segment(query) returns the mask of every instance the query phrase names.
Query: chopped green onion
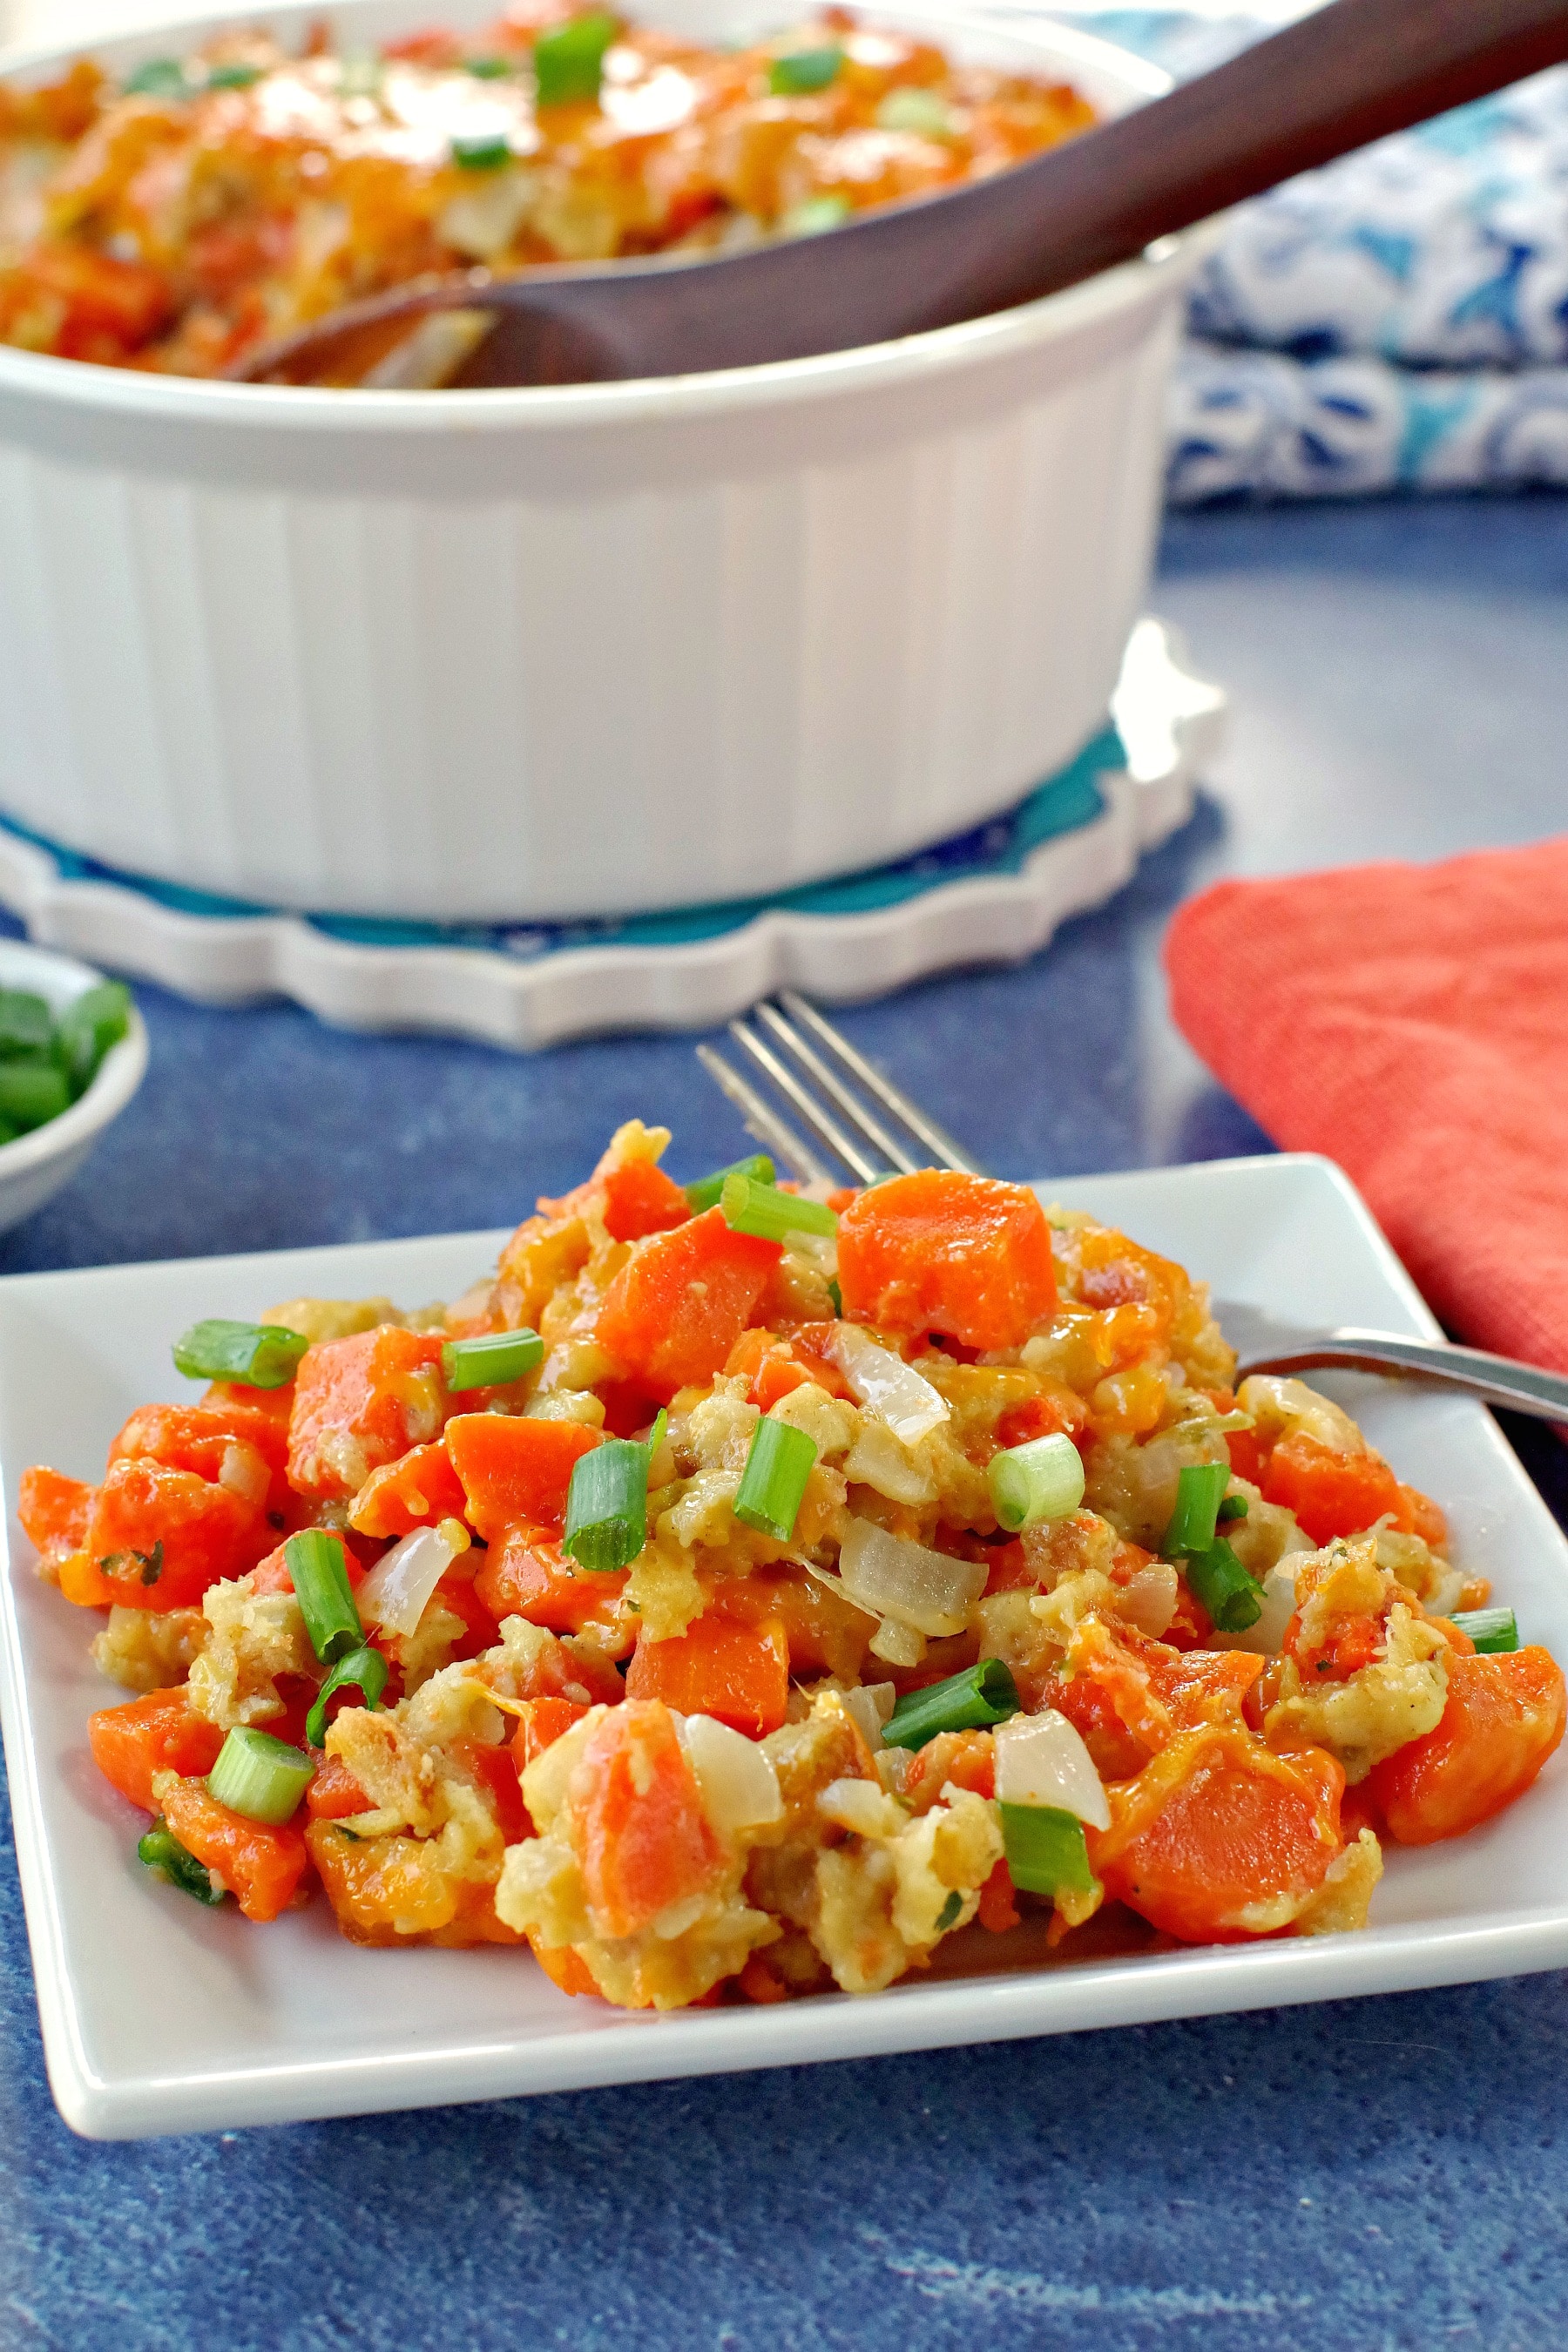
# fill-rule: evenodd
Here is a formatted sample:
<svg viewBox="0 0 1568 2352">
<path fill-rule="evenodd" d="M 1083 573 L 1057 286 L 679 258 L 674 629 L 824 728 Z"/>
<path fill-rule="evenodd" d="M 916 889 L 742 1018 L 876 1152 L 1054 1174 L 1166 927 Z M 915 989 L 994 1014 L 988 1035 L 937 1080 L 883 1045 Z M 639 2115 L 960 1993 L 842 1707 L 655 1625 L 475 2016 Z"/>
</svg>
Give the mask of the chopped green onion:
<svg viewBox="0 0 1568 2352">
<path fill-rule="evenodd" d="M 28 992 L 0 989 L 0 1055 L 6 1056 L 48 1051 L 55 1033 L 55 1020 L 49 1005 L 42 997 Z"/>
<path fill-rule="evenodd" d="M 619 36 L 618 19 L 605 12 L 595 11 L 552 27 L 538 36 L 533 51 L 537 106 L 543 108 L 574 103 L 595 103 L 600 95 L 605 54 Z"/>
<path fill-rule="evenodd" d="M 22 1131 L 8 1120 L 0 1117 L 0 1145 L 16 1140 Z"/>
<path fill-rule="evenodd" d="M 900 1699 L 882 1731 L 885 1744 L 916 1750 L 942 1732 L 989 1727 L 1019 1713 L 1021 1702 L 1012 1673 L 1002 1660 L 992 1658 Z"/>
<path fill-rule="evenodd" d="M 514 69 L 513 61 L 505 56 L 475 56 L 463 60 L 463 69 L 475 78 L 482 79 L 499 79 L 508 78 Z"/>
<path fill-rule="evenodd" d="M 228 1381 L 261 1389 L 277 1389 L 289 1383 L 310 1343 L 306 1338 L 281 1326 L 260 1326 L 223 1318 L 211 1318 L 194 1325 L 174 1344 L 173 1352 L 175 1368 L 187 1378 Z"/>
<path fill-rule="evenodd" d="M 828 1281 L 827 1289 L 835 1318 L 842 1319 L 843 1312 L 842 1293 L 837 1280 L 835 1278 Z"/>
<path fill-rule="evenodd" d="M 1216 1516 L 1216 1524 L 1222 1524 L 1246 1517 L 1248 1513 L 1248 1502 L 1246 1496 L 1238 1495 L 1230 1495 L 1223 1497 L 1218 1506 Z"/>
<path fill-rule="evenodd" d="M 129 1033 L 132 1003 L 130 992 L 120 982 L 101 982 L 87 990 L 64 1009 L 59 1017 L 54 1045 L 55 1055 L 67 1076 L 73 1097 L 79 1097 L 91 1082 L 107 1053 Z"/>
<path fill-rule="evenodd" d="M 822 46 L 780 55 L 772 60 L 769 74 L 770 94 L 776 97 L 808 96 L 826 88 L 837 79 L 844 60 L 844 51 L 838 46 Z"/>
<path fill-rule="evenodd" d="M 52 1065 L 12 1060 L 0 1063 L 0 1116 L 23 1133 L 47 1123 L 68 1108 L 72 1096 L 64 1074 Z"/>
<path fill-rule="evenodd" d="M 1086 1489 L 1083 1459 L 1070 1437 L 1061 1433 L 1053 1433 L 995 1454 L 987 1466 L 987 1480 L 992 1501 L 999 1524 L 1011 1534 L 1049 1521 L 1064 1518 L 1079 1507 Z"/>
<path fill-rule="evenodd" d="M 758 1422 L 733 1508 L 735 1518 L 780 1542 L 789 1542 L 817 1449 L 803 1430 L 766 1415 Z"/>
<path fill-rule="evenodd" d="M 206 1783 L 213 1797 L 230 1810 L 256 1822 L 277 1826 L 291 1818 L 315 1772 L 315 1765 L 301 1750 L 264 1731 L 247 1726 L 230 1728 Z"/>
<path fill-rule="evenodd" d="M 611 1572 L 627 1567 L 643 1550 L 647 1538 L 647 1474 L 652 1455 L 664 1435 L 658 1423 L 648 1441 L 610 1440 L 578 1458 L 571 1475 L 563 1549 L 593 1573 Z"/>
<path fill-rule="evenodd" d="M 263 78 L 263 68 L 252 63 L 236 62 L 213 68 L 206 76 L 206 88 L 214 90 L 247 89 Z"/>
<path fill-rule="evenodd" d="M 1167 1559 L 1203 1552 L 1214 1542 L 1218 1508 L 1232 1474 L 1227 1464 L 1205 1464 L 1183 1467 L 1179 1474 L 1176 1504 L 1161 1548 Z"/>
<path fill-rule="evenodd" d="M 958 1889 L 954 1889 L 947 1895 L 936 1922 L 938 1933 L 945 1933 L 956 1925 L 963 1908 L 963 1897 Z"/>
<path fill-rule="evenodd" d="M 1500 1607 L 1453 1613 L 1449 1622 L 1469 1637 L 1479 1654 L 1500 1654 L 1516 1651 L 1520 1645 L 1517 1620 L 1512 1607 Z"/>
<path fill-rule="evenodd" d="M 852 207 L 842 195 L 825 194 L 805 200 L 789 210 L 781 219 L 780 227 L 784 236 L 796 236 L 816 235 L 835 229 L 849 217 Z"/>
<path fill-rule="evenodd" d="M 521 1329 L 487 1334 L 447 1343 L 442 1349 L 442 1370 L 447 1391 L 457 1392 L 485 1386 L 503 1385 L 520 1379 L 539 1366 L 543 1355 L 543 1340 L 532 1330 Z"/>
<path fill-rule="evenodd" d="M 367 1710 L 376 1711 L 387 1677 L 387 1662 L 379 1651 L 367 1645 L 353 1650 L 338 1659 L 320 1690 L 306 1720 L 306 1738 L 312 1748 L 323 1747 L 326 1729 L 326 1704 L 329 1698 L 342 1688 L 358 1687 Z"/>
<path fill-rule="evenodd" d="M 284 1547 L 284 1556 L 308 1633 L 318 1658 L 329 1665 L 351 1652 L 357 1653 L 363 1641 L 363 1630 L 347 1576 L 345 1549 L 341 1538 L 322 1529 L 307 1529 L 289 1538 Z"/>
<path fill-rule="evenodd" d="M 452 161 L 459 169 L 476 172 L 488 171 L 502 167 L 510 160 L 512 152 L 509 140 L 503 132 L 468 135 L 457 134 L 451 140 Z"/>
<path fill-rule="evenodd" d="M 876 121 L 883 131 L 913 134 L 935 142 L 944 142 L 953 137 L 954 122 L 951 109 L 936 92 L 925 88 L 905 86 L 889 90 L 878 106 Z"/>
<path fill-rule="evenodd" d="M 224 1900 L 226 1890 L 215 1882 L 211 1873 L 176 1839 L 161 1818 L 140 1839 L 136 1851 L 142 1863 L 174 1885 L 207 1906 L 216 1906 Z"/>
<path fill-rule="evenodd" d="M 776 1173 L 774 1162 L 765 1154 L 754 1154 L 729 1165 L 685 1187 L 685 1194 L 694 1216 L 718 1205 L 727 1179 L 734 1175 L 744 1176 L 763 1184 L 773 1184 Z"/>
<path fill-rule="evenodd" d="M 829 1208 L 735 1171 L 726 1176 L 719 1201 L 724 1221 L 731 1231 L 779 1242 L 796 1232 L 830 1238 L 837 1232 L 837 1217 Z"/>
<path fill-rule="evenodd" d="M 122 85 L 122 94 L 164 99 L 188 97 L 192 90 L 182 63 L 175 58 L 161 58 L 148 60 L 133 70 Z"/>
<path fill-rule="evenodd" d="M 1098 1885 L 1089 1864 L 1082 1823 L 1076 1815 L 1060 1808 L 1005 1803 L 1000 1806 L 1006 1864 L 1016 1889 L 1050 1896 L 1061 1888 L 1082 1895 L 1093 1894 Z"/>
<path fill-rule="evenodd" d="M 1184 1555 L 1183 1566 L 1187 1584 L 1205 1610 L 1216 1630 L 1226 1633 L 1242 1633 L 1257 1622 L 1262 1609 L 1262 1590 L 1224 1538 L 1216 1538 L 1204 1550 Z"/>
</svg>

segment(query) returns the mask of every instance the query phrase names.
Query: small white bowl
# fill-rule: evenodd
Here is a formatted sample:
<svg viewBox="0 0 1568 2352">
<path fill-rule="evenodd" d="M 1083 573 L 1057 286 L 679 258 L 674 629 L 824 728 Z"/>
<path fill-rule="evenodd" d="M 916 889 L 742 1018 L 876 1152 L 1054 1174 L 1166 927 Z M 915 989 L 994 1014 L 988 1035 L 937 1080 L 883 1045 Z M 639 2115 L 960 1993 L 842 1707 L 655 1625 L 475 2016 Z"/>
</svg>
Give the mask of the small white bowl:
<svg viewBox="0 0 1568 2352">
<path fill-rule="evenodd" d="M 88 1091 L 69 1108 L 43 1126 L 0 1147 L 0 1232 L 15 1226 L 55 1194 L 77 1173 L 108 1127 L 132 1098 L 146 1070 L 149 1049 L 144 1024 L 132 1003 L 128 1034 L 107 1053 Z M 0 989 L 25 990 L 44 998 L 57 1015 L 107 975 L 72 959 L 10 940 L 0 940 Z"/>
</svg>

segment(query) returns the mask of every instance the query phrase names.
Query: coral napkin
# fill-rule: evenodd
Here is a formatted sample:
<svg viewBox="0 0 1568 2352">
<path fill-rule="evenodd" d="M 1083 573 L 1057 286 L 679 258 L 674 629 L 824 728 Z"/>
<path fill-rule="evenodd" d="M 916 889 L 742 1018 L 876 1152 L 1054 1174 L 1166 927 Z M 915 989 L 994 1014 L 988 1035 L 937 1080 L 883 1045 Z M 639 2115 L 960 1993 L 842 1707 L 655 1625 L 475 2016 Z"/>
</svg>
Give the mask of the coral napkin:
<svg viewBox="0 0 1568 2352">
<path fill-rule="evenodd" d="M 1282 1147 L 1324 1151 L 1350 1172 L 1440 1319 L 1459 1337 L 1510 1355 L 1568 1370 L 1568 838 L 1521 849 L 1475 854 L 1427 867 L 1392 863 L 1284 880 L 1222 883 L 1177 911 L 1164 953 L 1174 1019 L 1216 1076 Z"/>
</svg>

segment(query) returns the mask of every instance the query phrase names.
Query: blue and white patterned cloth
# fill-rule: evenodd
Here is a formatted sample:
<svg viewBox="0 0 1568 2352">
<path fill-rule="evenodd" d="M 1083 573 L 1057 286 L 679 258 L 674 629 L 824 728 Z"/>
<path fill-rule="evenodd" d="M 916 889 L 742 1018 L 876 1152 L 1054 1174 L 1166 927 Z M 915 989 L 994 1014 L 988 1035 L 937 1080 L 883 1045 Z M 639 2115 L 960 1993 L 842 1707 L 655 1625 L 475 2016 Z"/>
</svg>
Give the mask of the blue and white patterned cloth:
<svg viewBox="0 0 1568 2352">
<path fill-rule="evenodd" d="M 1178 506 L 1235 497 L 1292 498 L 1406 490 L 1568 487 L 1568 69 L 1559 68 L 1302 178 L 1239 210 L 1194 289 L 1187 341 L 1172 382 L 1168 495 Z M 1087 24 L 1185 74 L 1200 70 L 1265 29 L 1244 19 L 1205 20 L 1159 10 L 1097 12 Z"/>
</svg>

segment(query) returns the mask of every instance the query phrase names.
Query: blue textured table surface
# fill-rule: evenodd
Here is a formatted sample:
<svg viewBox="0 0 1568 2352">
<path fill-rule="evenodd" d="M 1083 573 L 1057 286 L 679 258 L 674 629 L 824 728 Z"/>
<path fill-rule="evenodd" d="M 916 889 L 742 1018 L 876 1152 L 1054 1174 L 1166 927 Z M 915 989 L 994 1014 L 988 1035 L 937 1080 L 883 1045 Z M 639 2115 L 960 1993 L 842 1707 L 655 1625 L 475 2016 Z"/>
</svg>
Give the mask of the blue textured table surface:
<svg viewBox="0 0 1568 2352">
<path fill-rule="evenodd" d="M 1466 2344 L 1507 2352 L 1568 2341 L 1568 1981 L 1560 1977 L 908 2058 L 135 2146 L 87 2146 L 58 2122 L 46 2088 L 20 1902 L 7 1845 L 0 1887 L 0 2346 L 336 2352 L 353 2347 L 880 2347 L 1005 2345 L 1303 2352 Z M 1233 735 L 1200 814 L 1121 897 L 1020 971 L 946 978 L 847 1017 L 846 1026 L 998 1171 L 1021 1177 L 1266 1150 L 1267 1139 L 1203 1075 L 1165 1022 L 1155 956 L 1176 899 L 1219 871 L 1275 871 L 1365 856 L 1429 854 L 1562 830 L 1568 500 L 1188 517 L 1169 530 L 1157 602 L 1237 698 Z M 82 1180 L 0 1247 L 0 1271 L 498 1225 L 576 1178 L 616 1121 L 637 1111 L 674 1126 L 673 1167 L 690 1175 L 742 1149 L 742 1136 L 680 1039 L 596 1042 L 521 1062 L 469 1045 L 345 1037 L 288 1008 L 209 1013 L 142 991 L 154 1053 L 147 1086 Z"/>
</svg>

